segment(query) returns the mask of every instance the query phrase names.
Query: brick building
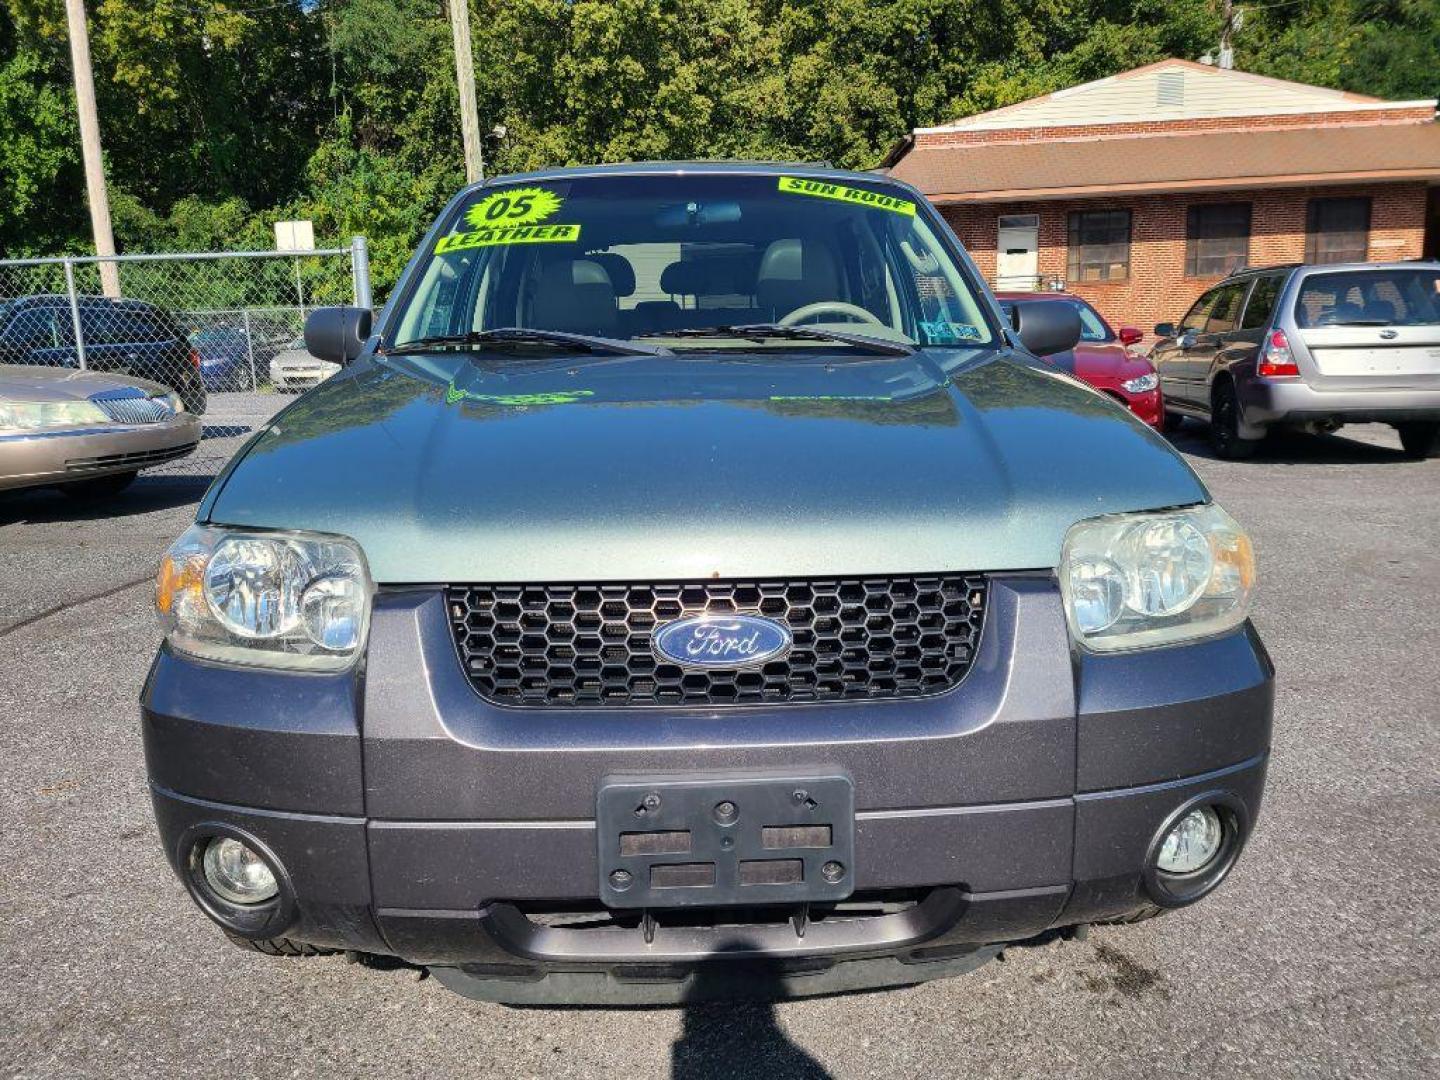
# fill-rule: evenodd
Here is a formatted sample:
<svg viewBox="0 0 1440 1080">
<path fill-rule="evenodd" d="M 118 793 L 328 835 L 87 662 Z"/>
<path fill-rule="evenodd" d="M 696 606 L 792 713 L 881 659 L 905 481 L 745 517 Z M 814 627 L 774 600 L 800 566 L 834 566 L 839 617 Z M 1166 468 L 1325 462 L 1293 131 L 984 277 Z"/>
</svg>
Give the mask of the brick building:
<svg viewBox="0 0 1440 1080">
<path fill-rule="evenodd" d="M 1393 102 L 1178 60 L 1169 60 L 938 127 L 918 129 L 897 146 L 885 163 L 892 174 L 917 186 L 942 210 L 992 285 L 1014 289 L 1063 286 L 1087 298 L 1114 322 L 1146 328 L 1181 315 L 1203 290 L 1236 266 L 1298 261 L 1392 260 L 1440 254 L 1440 132 L 1434 100 Z"/>
</svg>

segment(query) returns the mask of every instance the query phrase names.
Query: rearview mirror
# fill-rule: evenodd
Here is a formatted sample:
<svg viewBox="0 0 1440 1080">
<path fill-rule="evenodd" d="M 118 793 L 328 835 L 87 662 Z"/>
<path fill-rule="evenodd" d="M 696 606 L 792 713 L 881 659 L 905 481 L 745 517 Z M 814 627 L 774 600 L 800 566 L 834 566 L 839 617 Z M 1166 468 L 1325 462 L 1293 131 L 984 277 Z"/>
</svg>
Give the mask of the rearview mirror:
<svg viewBox="0 0 1440 1080">
<path fill-rule="evenodd" d="M 738 202 L 731 200 L 703 203 L 693 202 L 669 205 L 662 208 L 655 218 L 657 226 L 664 228 L 676 228 L 686 226 L 700 226 L 735 223 L 742 219 L 741 208 Z"/>
<path fill-rule="evenodd" d="M 373 315 L 369 308 L 337 306 L 317 308 L 308 315 L 304 329 L 305 348 L 316 358 L 345 366 L 359 356 L 371 332 Z"/>
<path fill-rule="evenodd" d="M 1118 338 L 1121 344 L 1125 346 L 1135 345 L 1141 342 L 1144 336 L 1142 331 L 1135 327 L 1121 327 L 1118 331 Z"/>
<path fill-rule="evenodd" d="M 1050 300 L 1014 301 L 1012 323 L 1024 347 L 1037 356 L 1047 356 L 1073 349 L 1080 340 L 1082 329 L 1079 313 L 1070 302 Z"/>
<path fill-rule="evenodd" d="M 1157 337 L 1173 337 L 1175 333 L 1175 325 L 1170 322 L 1157 323 L 1153 330 Z"/>
</svg>

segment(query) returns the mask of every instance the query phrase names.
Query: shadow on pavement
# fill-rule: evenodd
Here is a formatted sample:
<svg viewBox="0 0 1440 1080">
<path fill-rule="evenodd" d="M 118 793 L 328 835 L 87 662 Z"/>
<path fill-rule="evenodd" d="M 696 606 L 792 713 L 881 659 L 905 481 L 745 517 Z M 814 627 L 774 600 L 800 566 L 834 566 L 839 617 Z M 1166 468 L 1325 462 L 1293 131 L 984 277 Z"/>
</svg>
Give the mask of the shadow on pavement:
<svg viewBox="0 0 1440 1080">
<path fill-rule="evenodd" d="M 1343 433 L 1318 435 L 1297 431 L 1277 430 L 1270 433 L 1257 448 L 1252 458 L 1234 464 L 1322 465 L 1327 464 L 1381 464 L 1402 463 L 1409 460 L 1396 444 L 1393 448 L 1346 437 Z M 1221 460 L 1210 447 L 1206 424 L 1188 419 L 1182 428 L 1168 437 L 1175 448 L 1190 456 L 1217 461 Z"/>
<path fill-rule="evenodd" d="M 26 489 L 0 493 L 0 524 L 74 522 L 116 519 L 174 508 L 199 501 L 210 484 L 212 476 L 140 477 L 129 488 L 114 496 L 79 501 L 54 489 Z"/>
<path fill-rule="evenodd" d="M 723 1000 L 736 991 L 735 974 L 722 964 L 708 964 L 700 968 L 682 1018 L 682 1035 L 672 1046 L 672 1077 L 676 1080 L 704 1080 L 741 1075 L 763 1076 L 775 1080 L 828 1080 L 832 1075 L 810 1054 L 790 1040 L 779 1025 L 773 1001 L 785 999 L 786 993 L 778 962 L 750 961 L 744 968 L 746 1000 Z"/>
</svg>

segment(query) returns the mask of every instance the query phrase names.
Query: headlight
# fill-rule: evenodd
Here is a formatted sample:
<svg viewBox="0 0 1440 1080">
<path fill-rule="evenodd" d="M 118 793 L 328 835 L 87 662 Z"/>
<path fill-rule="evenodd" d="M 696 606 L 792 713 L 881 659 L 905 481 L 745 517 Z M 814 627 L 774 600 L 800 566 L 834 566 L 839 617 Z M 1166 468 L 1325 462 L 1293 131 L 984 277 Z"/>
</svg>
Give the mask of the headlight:
<svg viewBox="0 0 1440 1080">
<path fill-rule="evenodd" d="M 1066 535 L 1059 574 L 1067 617 L 1074 638 L 1089 650 L 1104 651 L 1138 648 L 1220 633 L 1245 621 L 1255 580 L 1254 554 L 1248 535 L 1227 513 L 1214 504 L 1184 510 L 1102 517 L 1076 523 Z"/>
<path fill-rule="evenodd" d="M 1126 381 L 1122 383 L 1123 388 L 1130 393 L 1142 393 L 1154 390 L 1159 384 L 1158 374 L 1151 372 Z"/>
<path fill-rule="evenodd" d="M 156 607 L 172 648 L 195 656 L 243 664 L 316 670 L 339 670 L 349 666 L 361 652 L 368 626 L 372 588 L 363 554 L 353 540 L 333 535 L 234 529 L 196 525 L 179 538 L 162 559 L 156 583 Z"/>
<path fill-rule="evenodd" d="M 109 416 L 91 401 L 61 401 L 57 402 L 0 402 L 0 429 L 31 430 L 109 423 Z"/>
</svg>

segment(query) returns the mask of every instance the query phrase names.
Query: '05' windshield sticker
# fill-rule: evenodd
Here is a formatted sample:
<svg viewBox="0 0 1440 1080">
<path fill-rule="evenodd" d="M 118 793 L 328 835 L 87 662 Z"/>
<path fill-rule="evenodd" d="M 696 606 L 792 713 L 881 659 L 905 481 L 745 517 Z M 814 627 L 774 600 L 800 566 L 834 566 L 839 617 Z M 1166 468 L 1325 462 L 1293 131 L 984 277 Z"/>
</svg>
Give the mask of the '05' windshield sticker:
<svg viewBox="0 0 1440 1080">
<path fill-rule="evenodd" d="M 580 235 L 580 224 L 543 223 L 562 208 L 564 199 L 547 188 L 524 187 L 494 192 L 467 208 L 464 217 L 469 229 L 442 237 L 435 248 L 437 254 L 482 247 L 525 243 L 578 242 Z"/>
<path fill-rule="evenodd" d="M 913 201 L 864 189 L 856 188 L 811 178 L 781 176 L 779 180 L 779 190 L 783 192 L 832 199 L 865 207 L 882 209 L 908 216 L 916 215 L 916 206 Z"/>
<path fill-rule="evenodd" d="M 468 208 L 465 214 L 466 221 L 474 229 L 497 226 L 533 224 L 542 221 L 556 213 L 563 206 L 564 198 L 547 189 L 538 187 L 523 187 L 497 191 L 478 201 Z"/>
</svg>

